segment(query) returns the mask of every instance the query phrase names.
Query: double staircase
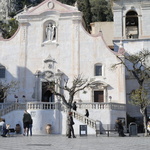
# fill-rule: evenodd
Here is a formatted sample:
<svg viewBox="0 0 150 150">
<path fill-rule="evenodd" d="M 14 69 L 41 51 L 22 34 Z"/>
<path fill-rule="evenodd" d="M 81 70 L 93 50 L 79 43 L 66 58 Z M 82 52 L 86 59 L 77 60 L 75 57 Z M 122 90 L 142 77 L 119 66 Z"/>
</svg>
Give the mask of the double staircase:
<svg viewBox="0 0 150 150">
<path fill-rule="evenodd" d="M 73 117 L 77 120 L 85 125 L 86 125 L 92 129 L 96 130 L 94 131 L 98 130 L 99 126 L 100 126 L 100 122 L 96 121 L 95 120 L 85 116 L 81 112 L 86 109 L 93 110 L 93 111 L 96 110 L 96 111 L 101 110 L 111 110 L 111 111 L 113 110 L 125 111 L 126 107 L 124 104 L 112 103 L 80 103 L 77 105 L 79 110 L 82 110 L 80 111 L 73 111 L 72 109 L 73 115 Z M 68 112 L 68 111 L 64 105 L 63 105 L 59 102 L 34 102 L 18 103 L 12 102 L 10 103 L 6 103 L 0 104 L 0 117 L 2 117 L 7 114 L 15 110 L 35 110 L 33 111 L 40 110 L 57 110 L 63 112 L 67 114 Z M 103 122 L 103 128 L 107 129 L 111 129 L 111 124 L 104 124 Z"/>
<path fill-rule="evenodd" d="M 19 110 L 32 109 L 36 110 L 41 109 L 47 110 L 52 109 L 57 109 L 63 111 L 67 113 L 67 109 L 59 103 L 55 103 L 51 102 L 53 103 L 37 102 L 30 102 L 26 103 L 15 103 L 1 104 L 0 107 L 1 107 L 0 112 L 0 117 L 1 117 L 15 110 Z M 73 117 L 84 124 L 85 124 L 90 127 L 94 129 L 96 129 L 96 121 L 83 115 L 83 114 L 78 113 L 80 112 L 74 111 L 72 109 L 73 115 Z"/>
</svg>

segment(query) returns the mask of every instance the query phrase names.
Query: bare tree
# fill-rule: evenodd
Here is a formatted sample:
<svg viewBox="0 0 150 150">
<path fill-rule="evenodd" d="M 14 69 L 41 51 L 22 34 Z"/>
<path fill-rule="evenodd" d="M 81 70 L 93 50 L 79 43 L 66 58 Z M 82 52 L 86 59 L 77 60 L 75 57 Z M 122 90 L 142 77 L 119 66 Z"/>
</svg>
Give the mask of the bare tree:
<svg viewBox="0 0 150 150">
<path fill-rule="evenodd" d="M 86 80 L 88 79 L 82 79 L 84 78 L 80 75 L 79 75 L 75 77 L 74 78 L 71 85 L 69 87 L 68 81 L 69 81 L 68 79 L 64 79 L 63 81 L 63 85 L 60 79 L 59 80 L 55 80 L 51 81 L 47 80 L 48 84 L 48 90 L 49 88 L 51 92 L 55 95 L 60 97 L 63 103 L 68 109 L 70 112 L 72 108 L 72 103 L 74 99 L 75 94 L 79 92 L 80 91 L 84 90 L 84 89 L 93 85 L 95 84 L 91 81 Z M 66 97 L 64 93 L 66 91 L 68 93 L 68 97 Z M 61 90 L 56 90 L 58 89 L 55 87 L 57 87 Z"/>
<path fill-rule="evenodd" d="M 68 78 L 63 80 L 59 79 L 51 80 L 46 79 L 46 77 L 45 80 L 47 80 L 48 84 L 47 88 L 51 91 L 54 95 L 59 96 L 63 103 L 66 107 L 68 110 L 68 112 L 72 112 L 71 111 L 72 107 L 72 103 L 74 99 L 75 95 L 76 94 L 80 91 L 84 90 L 84 89 L 89 87 L 91 86 L 95 86 L 95 83 L 91 81 L 86 80 L 88 79 L 82 79 L 84 78 L 80 75 L 79 75 L 75 77 L 74 78 L 72 82 L 72 84 L 70 84 L 70 87 L 68 82 L 69 80 Z M 68 135 L 69 128 L 68 125 L 67 126 L 66 135 Z M 68 93 L 68 96 L 65 96 L 66 93 Z M 66 119 L 66 124 L 67 124 L 67 120 Z M 66 114 L 68 115 L 70 113 Z M 68 116 L 67 117 L 68 119 Z"/>
<path fill-rule="evenodd" d="M 137 53 L 133 54 L 131 54 L 125 53 L 123 58 L 119 56 L 116 57 L 121 61 L 117 64 L 115 64 L 111 67 L 114 68 L 118 65 L 123 64 L 128 72 L 129 72 L 131 77 L 132 75 L 137 81 L 139 85 L 139 87 L 135 90 L 132 91 L 130 95 L 131 95 L 131 102 L 132 104 L 140 106 L 140 111 L 143 117 L 143 122 L 145 131 L 145 135 L 147 135 L 147 129 L 146 124 L 147 120 L 146 109 L 149 104 L 150 104 L 150 100 L 146 94 L 145 84 L 150 78 L 150 65 L 148 64 L 150 56 L 150 51 L 146 50 L 144 50 Z"/>
<path fill-rule="evenodd" d="M 16 81 L 12 81 L 9 83 L 4 82 L 0 81 L 0 103 L 3 103 L 5 99 L 9 93 L 15 91 L 17 87 L 17 83 L 18 84 Z"/>
</svg>

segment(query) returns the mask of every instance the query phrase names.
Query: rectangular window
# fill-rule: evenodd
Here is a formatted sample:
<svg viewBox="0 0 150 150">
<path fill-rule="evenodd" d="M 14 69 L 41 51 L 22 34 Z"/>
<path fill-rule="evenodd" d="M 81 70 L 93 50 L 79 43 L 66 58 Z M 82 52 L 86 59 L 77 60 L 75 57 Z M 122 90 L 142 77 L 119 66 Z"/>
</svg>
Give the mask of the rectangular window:
<svg viewBox="0 0 150 150">
<path fill-rule="evenodd" d="M 0 78 L 5 78 L 5 67 L 0 67 Z"/>
<path fill-rule="evenodd" d="M 98 65 L 96 65 L 95 68 L 95 76 L 102 76 L 102 66 Z"/>
</svg>

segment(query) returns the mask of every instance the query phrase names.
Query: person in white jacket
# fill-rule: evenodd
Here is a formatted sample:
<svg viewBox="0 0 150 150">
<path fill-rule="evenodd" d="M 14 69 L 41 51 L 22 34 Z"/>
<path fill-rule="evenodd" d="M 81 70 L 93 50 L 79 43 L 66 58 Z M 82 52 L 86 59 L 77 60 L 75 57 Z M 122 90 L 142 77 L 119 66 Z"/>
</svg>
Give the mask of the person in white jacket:
<svg viewBox="0 0 150 150">
<path fill-rule="evenodd" d="M 7 137 L 6 134 L 8 133 L 8 129 L 6 127 L 5 119 L 1 119 L 3 120 L 0 122 L 0 126 L 2 126 L 2 135 L 0 136 Z"/>
</svg>

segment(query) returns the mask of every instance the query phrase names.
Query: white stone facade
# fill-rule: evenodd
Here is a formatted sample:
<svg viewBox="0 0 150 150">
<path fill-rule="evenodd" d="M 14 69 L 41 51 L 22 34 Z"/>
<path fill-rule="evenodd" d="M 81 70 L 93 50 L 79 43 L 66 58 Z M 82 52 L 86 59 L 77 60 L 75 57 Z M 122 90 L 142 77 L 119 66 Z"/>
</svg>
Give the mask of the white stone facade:
<svg viewBox="0 0 150 150">
<path fill-rule="evenodd" d="M 114 17 L 114 40 L 113 38 L 114 46 L 114 51 L 118 51 L 118 48 L 120 44 L 120 39 L 122 42 L 122 44 L 126 52 L 133 54 L 138 52 L 142 50 L 150 50 L 150 38 L 149 23 L 148 19 L 150 14 L 150 1 L 148 0 L 140 1 L 142 0 L 134 0 L 130 1 L 116 0 L 114 3 L 113 7 Z M 129 99 L 129 94 L 132 90 L 137 88 L 139 86 L 137 82 L 133 78 L 129 78 L 129 76 L 127 72 L 126 75 L 126 89 L 127 104 Z M 132 105 L 128 104 L 127 107 L 127 112 L 130 116 L 139 117 L 140 115 L 139 109 Z M 149 110 L 148 108 L 147 114 L 149 117 L 150 113 Z"/>
<path fill-rule="evenodd" d="M 42 96 L 44 90 L 42 87 L 45 81 L 38 76 L 42 72 L 46 72 L 48 76 L 52 76 L 55 74 L 64 73 L 69 79 L 69 85 L 73 80 L 75 76 L 81 74 L 86 78 L 90 80 L 92 79 L 100 85 L 95 89 L 86 89 L 87 93 L 85 95 L 82 90 L 75 97 L 76 102 L 91 103 L 97 102 L 110 103 L 126 104 L 125 70 L 124 66 L 118 66 L 115 71 L 111 69 L 112 64 L 114 64 L 118 62 L 116 55 L 122 55 L 110 50 L 105 43 L 102 35 L 92 36 L 82 27 L 82 13 L 80 12 L 74 7 L 62 4 L 55 0 L 45 0 L 44 2 L 21 13 L 16 17 L 19 22 L 20 26 L 15 35 L 10 39 L 0 40 L 0 64 L 6 68 L 5 80 L 9 82 L 16 79 L 19 83 L 19 88 L 13 93 L 8 96 L 5 102 L 11 102 L 15 101 L 14 95 L 17 95 L 19 102 L 29 101 L 40 102 L 45 102 Z M 119 117 L 126 118 L 126 113 L 125 109 L 122 111 L 113 111 L 110 109 L 103 111 L 91 110 L 91 117 L 94 116 L 93 119 L 102 121 L 102 123 L 107 124 L 115 123 L 115 120 Z M 34 132 L 38 134 L 42 131 L 40 124 L 45 125 L 46 121 L 40 118 L 42 111 L 37 111 L 37 116 L 33 119 L 36 123 Z M 55 133 L 64 133 L 63 124 L 61 124 L 58 130 L 56 126 Z M 101 75 L 95 75 L 95 69 L 97 65 L 101 67 Z M 46 102 L 56 102 L 58 101 L 57 97 L 51 97 L 51 99 L 46 99 Z M 46 32 L 49 27 L 49 34 Z M 21 97 L 25 94 L 25 98 Z M 97 98 L 101 95 L 101 99 Z M 13 119 L 11 124 L 14 124 Z M 55 117 L 54 120 L 59 118 Z M 62 123 L 65 120 L 61 120 Z M 39 119 L 39 122 L 36 120 Z"/>
</svg>

